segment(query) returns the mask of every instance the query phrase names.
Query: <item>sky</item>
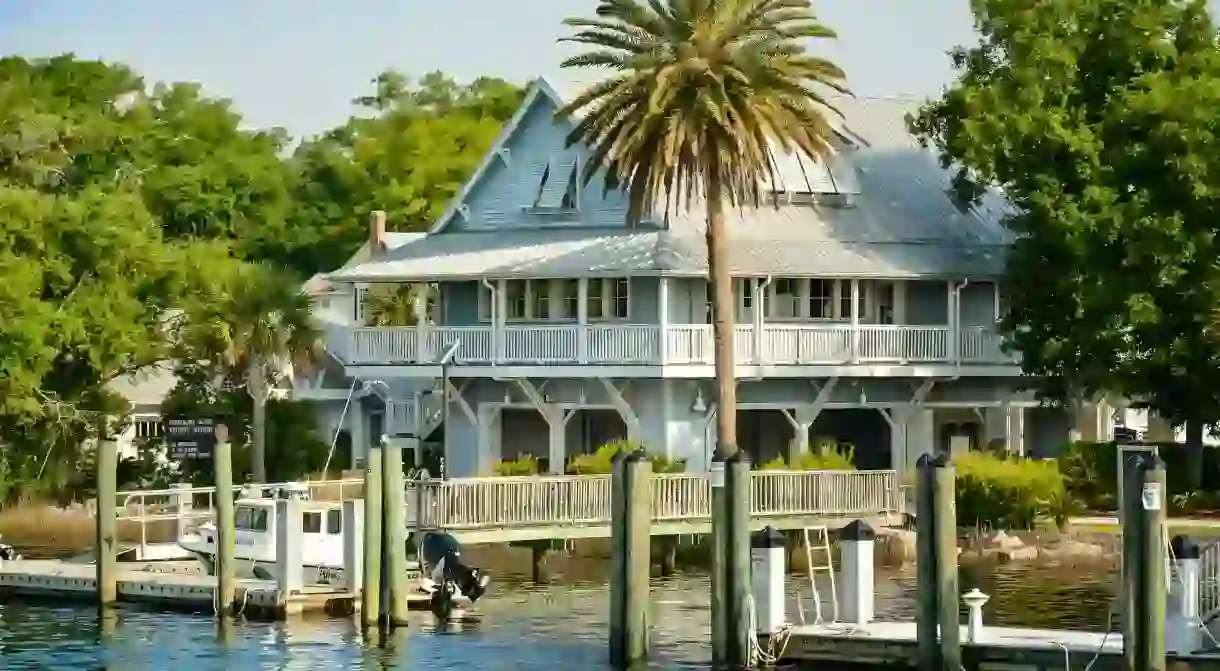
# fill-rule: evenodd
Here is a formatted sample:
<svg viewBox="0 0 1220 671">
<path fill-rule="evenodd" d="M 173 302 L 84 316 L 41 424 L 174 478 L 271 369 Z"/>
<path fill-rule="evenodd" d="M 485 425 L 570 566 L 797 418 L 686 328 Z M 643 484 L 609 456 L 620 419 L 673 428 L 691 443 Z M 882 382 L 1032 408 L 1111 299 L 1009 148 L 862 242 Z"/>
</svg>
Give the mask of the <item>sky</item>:
<svg viewBox="0 0 1220 671">
<path fill-rule="evenodd" d="M 251 127 L 281 126 L 300 138 L 342 123 L 355 111 L 349 101 L 372 90 L 369 81 L 378 73 L 390 68 L 417 75 L 439 69 L 463 80 L 486 74 L 524 83 L 542 74 L 565 92 L 598 77 L 598 71 L 561 70 L 559 64 L 574 48 L 556 42 L 570 30 L 560 23 L 567 16 L 591 16 L 597 0 L 180 0 L 0 0 L 0 55 L 46 56 L 72 52 L 82 57 L 124 62 L 151 81 L 197 81 L 211 94 L 231 99 Z M 849 87 L 858 95 L 935 95 L 953 79 L 947 53 L 953 46 L 974 42 L 968 0 L 813 0 L 820 19 L 840 34 L 835 43 L 816 46 L 817 52 L 832 58 L 847 71 Z"/>
</svg>

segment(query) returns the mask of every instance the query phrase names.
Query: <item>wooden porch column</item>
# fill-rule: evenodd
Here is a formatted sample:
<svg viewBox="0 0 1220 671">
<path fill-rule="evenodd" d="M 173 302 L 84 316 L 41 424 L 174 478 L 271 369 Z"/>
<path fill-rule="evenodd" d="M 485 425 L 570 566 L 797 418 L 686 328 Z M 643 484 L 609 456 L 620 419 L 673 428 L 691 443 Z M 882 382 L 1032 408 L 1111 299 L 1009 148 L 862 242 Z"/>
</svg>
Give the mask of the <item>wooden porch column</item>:
<svg viewBox="0 0 1220 671">
<path fill-rule="evenodd" d="M 959 348 L 960 336 L 957 310 L 955 284 L 951 279 L 947 284 L 948 331 L 948 358 L 950 362 L 957 361 Z"/>
<path fill-rule="evenodd" d="M 850 283 L 851 307 L 852 353 L 852 363 L 858 363 L 860 358 L 860 288 L 858 279 L 852 279 Z"/>
<path fill-rule="evenodd" d="M 658 293 L 658 313 L 659 335 L 659 362 L 662 366 L 667 363 L 669 358 L 668 353 L 668 327 L 669 321 L 668 278 L 663 276 L 659 278 Z"/>
<path fill-rule="evenodd" d="M 578 335 L 577 347 L 578 349 L 578 359 L 579 363 L 586 363 L 588 356 L 587 352 L 588 340 L 588 278 L 580 278 L 578 281 L 578 309 L 577 313 Z"/>
<path fill-rule="evenodd" d="M 418 285 L 413 293 L 413 313 L 416 329 L 416 361 L 431 361 L 436 354 L 430 339 L 430 331 L 427 314 L 427 285 Z"/>
<path fill-rule="evenodd" d="M 759 278 L 750 278 L 753 296 L 752 302 L 753 310 L 753 321 L 752 325 L 753 351 L 751 361 L 754 365 L 761 365 L 763 361 L 764 330 L 765 290 L 764 285 Z"/>
<path fill-rule="evenodd" d="M 497 280 L 495 293 L 496 309 L 493 315 L 493 342 L 492 362 L 497 363 L 503 360 L 505 355 L 505 337 L 507 308 L 506 283 L 504 279 Z"/>
</svg>

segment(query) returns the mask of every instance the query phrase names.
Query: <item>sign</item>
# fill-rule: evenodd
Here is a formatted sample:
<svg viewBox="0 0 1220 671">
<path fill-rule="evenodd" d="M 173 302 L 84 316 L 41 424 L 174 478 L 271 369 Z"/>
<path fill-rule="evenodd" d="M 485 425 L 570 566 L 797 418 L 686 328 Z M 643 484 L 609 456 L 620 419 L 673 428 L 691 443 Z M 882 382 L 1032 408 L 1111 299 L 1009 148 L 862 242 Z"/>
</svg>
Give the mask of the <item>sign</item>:
<svg viewBox="0 0 1220 671">
<path fill-rule="evenodd" d="M 1159 511 L 1162 507 L 1162 491 L 1159 483 L 1153 482 L 1148 482 L 1143 485 L 1141 499 L 1143 509 L 1147 511 Z"/>
<path fill-rule="evenodd" d="M 165 422 L 165 438 L 170 458 L 176 460 L 195 460 L 212 458 L 218 435 L 223 434 L 227 438 L 225 427 L 217 424 L 213 417 L 170 417 Z"/>
<path fill-rule="evenodd" d="M 725 485 L 725 466 L 723 461 L 713 461 L 710 466 L 709 471 L 709 479 L 713 488 L 723 488 Z"/>
</svg>

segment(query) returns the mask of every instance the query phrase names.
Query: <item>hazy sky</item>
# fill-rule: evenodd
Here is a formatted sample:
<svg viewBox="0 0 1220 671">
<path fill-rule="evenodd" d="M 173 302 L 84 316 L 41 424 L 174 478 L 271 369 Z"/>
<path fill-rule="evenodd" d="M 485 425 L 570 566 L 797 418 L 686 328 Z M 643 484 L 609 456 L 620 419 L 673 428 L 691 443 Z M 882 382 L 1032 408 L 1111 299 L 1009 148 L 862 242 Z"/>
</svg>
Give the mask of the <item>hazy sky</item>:
<svg viewBox="0 0 1220 671">
<path fill-rule="evenodd" d="M 198 80 L 213 94 L 232 98 L 251 126 L 286 126 L 294 135 L 312 134 L 343 121 L 352 111 L 349 100 L 370 90 L 369 79 L 388 67 L 417 75 L 439 68 L 459 78 L 494 75 L 521 82 L 545 74 L 564 91 L 596 76 L 593 72 L 560 71 L 558 64 L 570 47 L 555 43 L 567 30 L 560 22 L 566 16 L 591 14 L 595 0 L 107 0 L 0 0 L 0 54 L 51 55 L 65 52 L 126 62 L 150 80 Z M 850 87 L 859 94 L 936 94 L 951 78 L 946 52 L 953 46 L 973 40 L 967 0 L 814 0 L 821 19 L 839 32 L 839 41 L 824 51 L 847 70 Z"/>
</svg>

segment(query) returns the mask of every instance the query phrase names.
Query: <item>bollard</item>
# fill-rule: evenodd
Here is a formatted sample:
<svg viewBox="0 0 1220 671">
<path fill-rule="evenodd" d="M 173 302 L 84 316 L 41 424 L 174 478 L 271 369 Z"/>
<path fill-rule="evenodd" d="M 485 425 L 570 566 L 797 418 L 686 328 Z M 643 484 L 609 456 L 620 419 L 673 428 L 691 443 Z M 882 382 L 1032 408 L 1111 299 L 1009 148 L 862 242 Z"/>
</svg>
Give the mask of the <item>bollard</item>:
<svg viewBox="0 0 1220 671">
<path fill-rule="evenodd" d="M 750 592 L 751 588 L 750 565 L 750 508 L 752 475 L 750 461 L 743 451 L 739 450 L 725 460 L 725 497 L 729 523 L 726 527 L 725 541 L 726 607 L 726 629 L 725 664 L 731 668 L 743 668 L 751 664 L 752 641 L 750 627 Z"/>
<path fill-rule="evenodd" d="M 936 571 L 939 641 L 938 661 L 943 669 L 957 669 L 961 667 L 960 628 L 958 577 L 957 526 L 955 503 L 955 469 L 948 453 L 941 453 L 932 462 L 934 472 L 935 494 L 933 499 L 936 554 Z"/>
<path fill-rule="evenodd" d="M 726 560 L 724 539 L 728 522 L 728 511 L 726 507 L 725 482 L 725 455 L 718 448 L 713 454 L 709 468 L 709 478 L 711 490 L 711 577 L 710 602 L 712 665 L 718 668 L 724 665 L 728 633 L 727 622 L 727 601 L 725 565 Z"/>
<path fill-rule="evenodd" d="M 963 595 L 962 599 L 968 610 L 967 636 L 970 643 L 975 644 L 983 642 L 985 638 L 983 619 L 983 607 L 989 601 L 989 597 L 976 588 Z"/>
<path fill-rule="evenodd" d="M 213 457 L 215 491 L 216 525 L 216 563 L 215 570 L 217 582 L 215 604 L 218 617 L 227 617 L 233 615 L 236 594 L 235 561 L 236 538 L 231 445 L 228 441 L 228 428 L 223 424 L 217 424 L 214 429 L 216 440 Z"/>
<path fill-rule="evenodd" d="M 1199 617 L 1200 582 L 1202 577 L 1199 545 L 1186 536 L 1176 536 L 1171 543 L 1175 577 L 1171 584 L 1166 623 L 1166 647 L 1168 651 L 1180 655 L 1196 652 L 1201 649 L 1203 640 L 1202 629 L 1203 625 Z"/>
<path fill-rule="evenodd" d="M 917 574 L 916 597 L 917 607 L 916 616 L 918 668 L 922 671 L 941 671 L 938 661 L 938 643 L 939 591 L 937 585 L 937 556 L 934 503 L 936 483 L 936 472 L 931 455 L 923 454 L 918 459 L 916 469 L 916 516 Z"/>
<path fill-rule="evenodd" d="M 382 484 L 382 449 L 371 445 L 365 454 L 365 494 L 363 540 L 363 570 L 361 600 L 362 622 L 365 627 L 375 627 L 379 624 L 381 615 L 382 565 L 382 523 L 383 507 Z"/>
<path fill-rule="evenodd" d="M 402 457 L 404 447 L 401 440 L 393 440 L 383 437 L 382 443 L 383 461 L 383 489 L 382 494 L 384 510 L 383 524 L 385 545 L 382 549 L 385 556 L 384 562 L 388 580 L 387 591 L 389 595 L 388 614 L 389 626 L 404 626 L 408 623 L 410 586 L 407 579 L 407 537 L 405 481 Z"/>
<path fill-rule="evenodd" d="M 117 442 L 99 436 L 95 461 L 97 489 L 97 502 L 95 516 L 96 535 L 95 548 L 95 565 L 98 607 L 104 609 L 111 606 L 117 601 L 117 519 L 116 515 L 117 493 Z"/>
<path fill-rule="evenodd" d="M 343 558 L 344 580 L 346 589 L 354 594 L 360 591 L 362 585 L 363 551 L 364 501 L 359 499 L 353 499 L 342 502 Z"/>
<path fill-rule="evenodd" d="M 1164 671 L 1166 662 L 1165 655 L 1166 592 L 1165 565 L 1167 558 L 1167 538 L 1165 534 L 1165 471 L 1163 462 L 1157 457 L 1145 457 L 1139 471 L 1140 488 L 1137 496 L 1133 496 L 1138 532 L 1138 564 L 1135 571 L 1136 583 L 1134 658 L 1135 668 L 1148 671 Z"/>
<path fill-rule="evenodd" d="M 874 565 L 875 531 L 863 521 L 857 520 L 847 525 L 841 532 L 840 541 L 841 552 L 839 585 L 842 591 L 843 616 L 846 623 L 857 625 L 865 625 L 872 621 L 875 613 L 875 590 Z"/>
<path fill-rule="evenodd" d="M 301 500 L 280 499 L 276 503 L 275 534 L 277 605 L 281 611 L 287 613 L 292 596 L 301 592 L 304 586 L 303 547 L 304 536 L 303 523 L 304 506 Z"/>
<path fill-rule="evenodd" d="M 647 660 L 649 649 L 649 610 L 651 606 L 649 595 L 651 528 L 651 463 L 642 452 L 615 455 L 612 479 L 612 557 L 610 643 L 610 664 L 617 668 L 628 668 Z"/>
<path fill-rule="evenodd" d="M 771 635 L 776 634 L 786 625 L 785 600 L 786 540 L 782 533 L 769 526 L 751 535 L 751 568 L 753 583 L 753 602 L 756 615 L 757 631 L 752 634 Z"/>
</svg>

